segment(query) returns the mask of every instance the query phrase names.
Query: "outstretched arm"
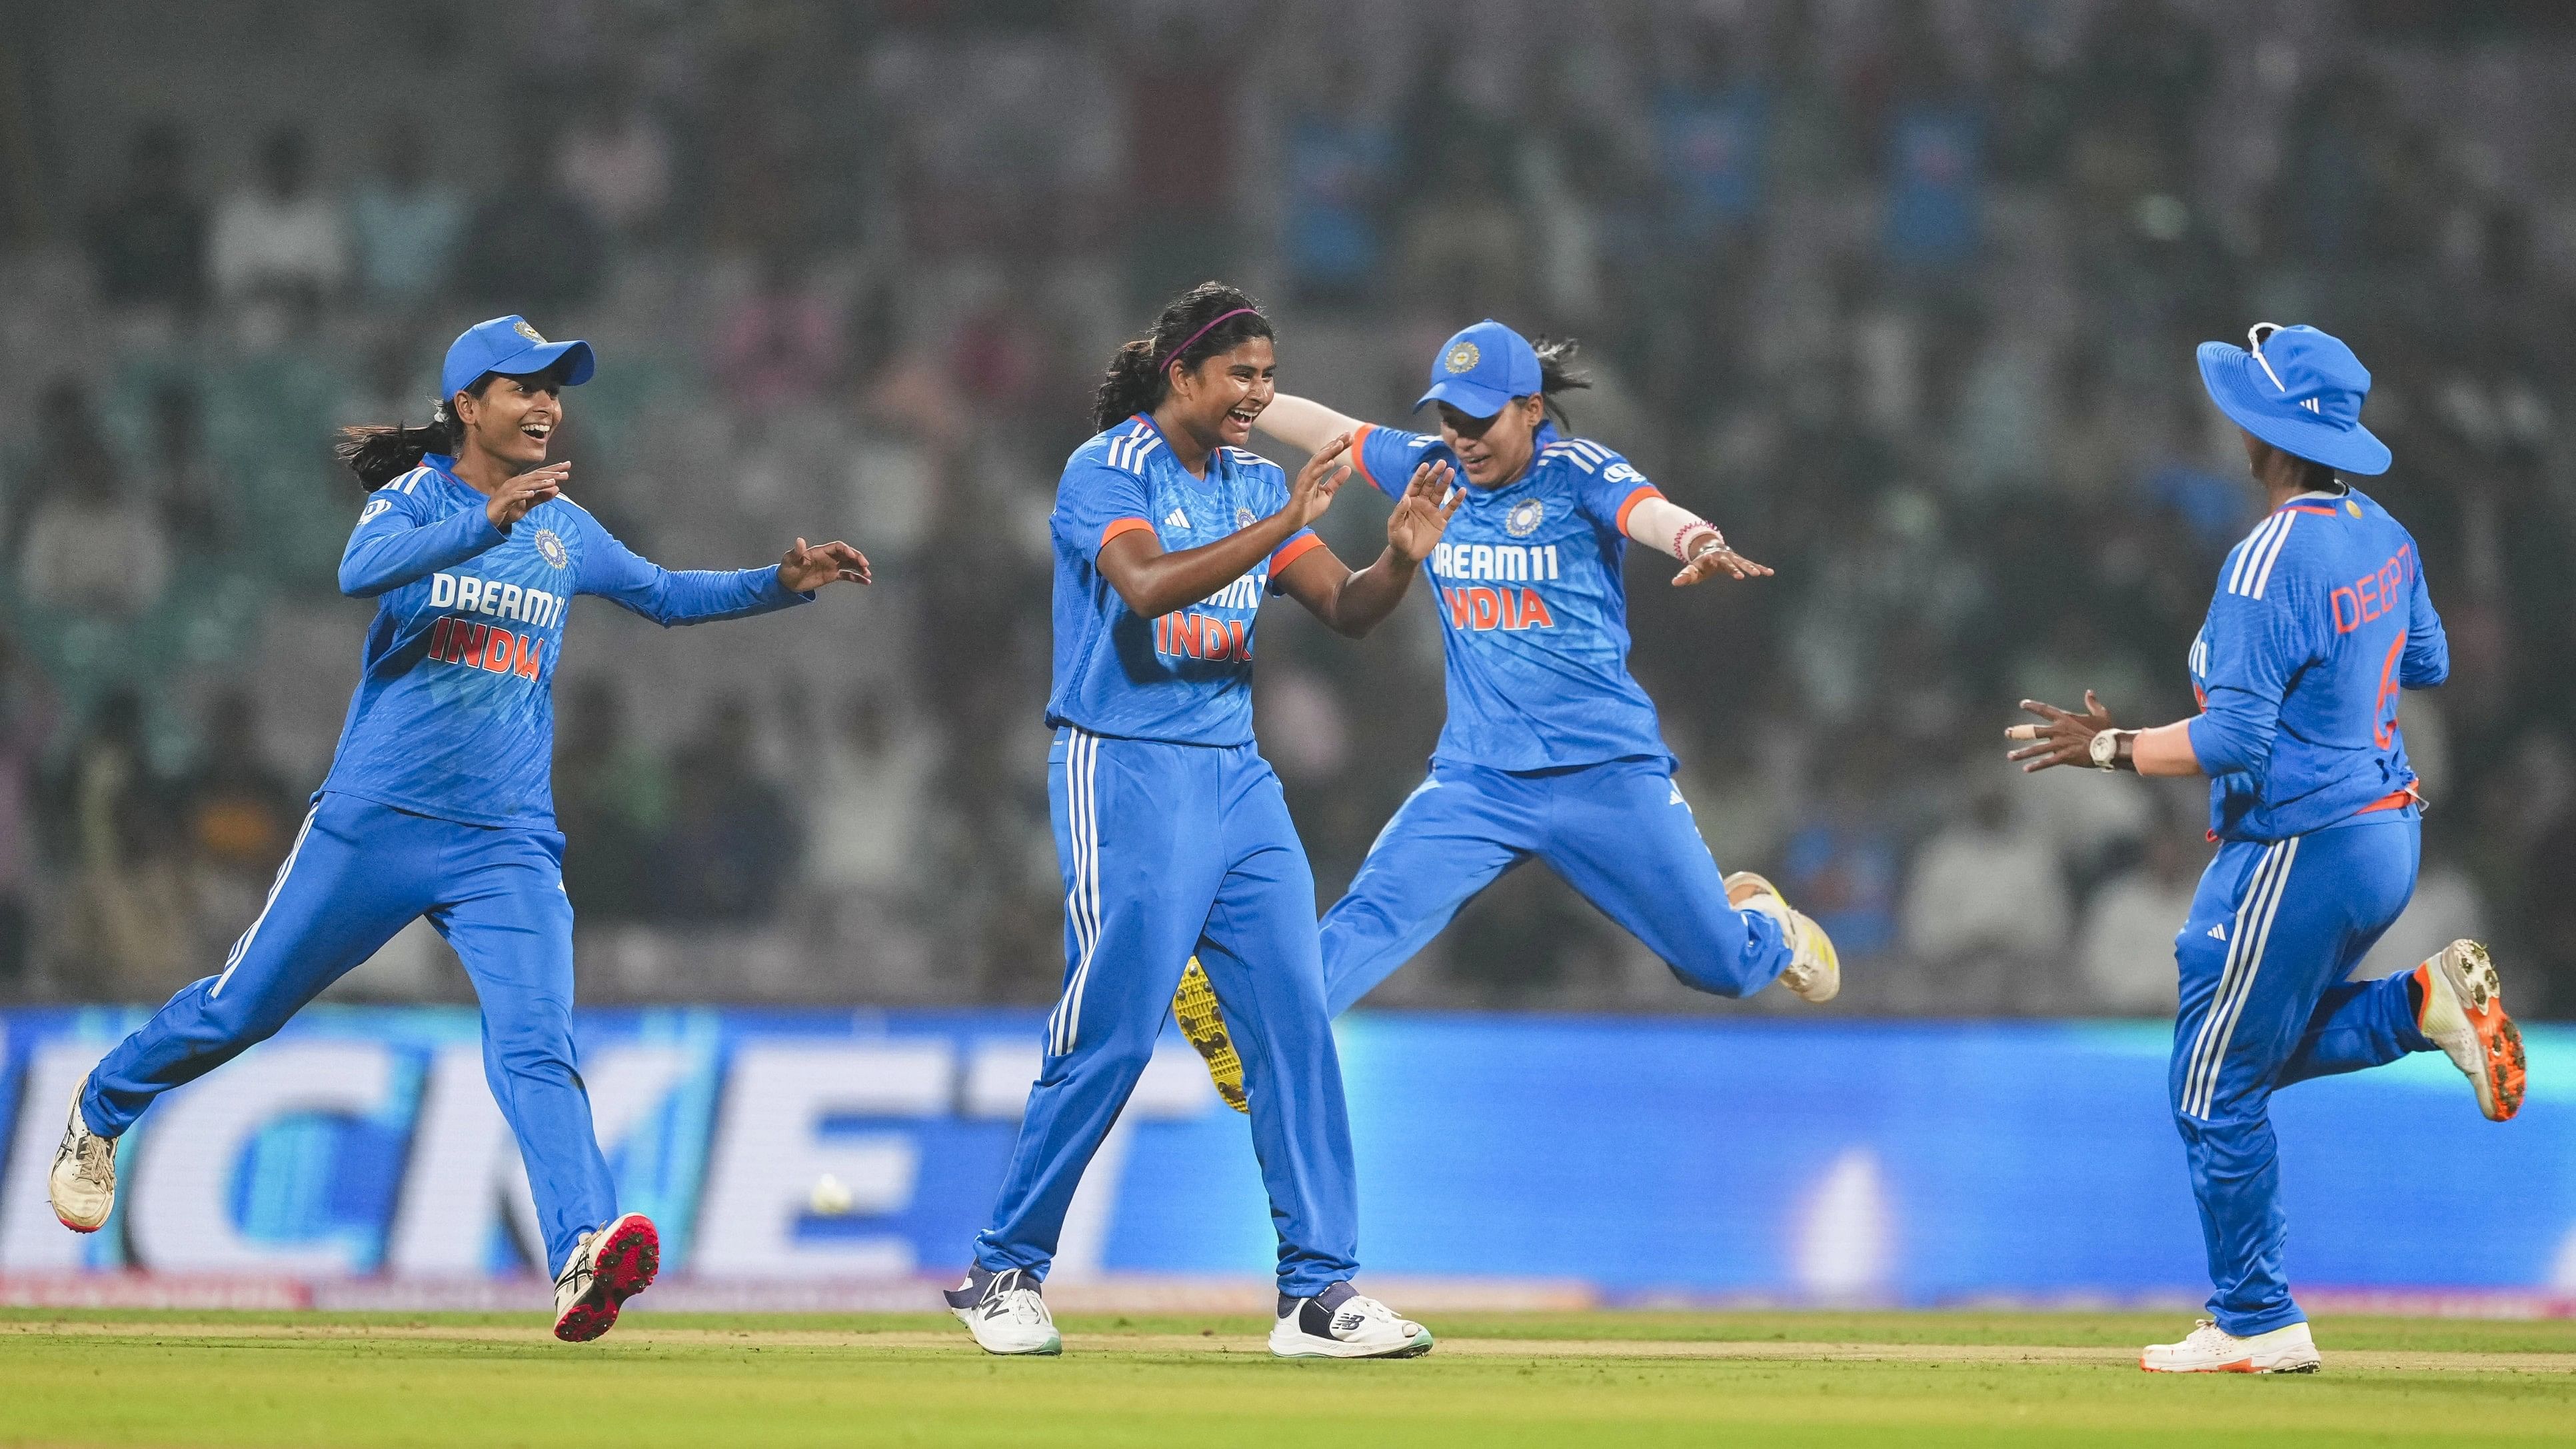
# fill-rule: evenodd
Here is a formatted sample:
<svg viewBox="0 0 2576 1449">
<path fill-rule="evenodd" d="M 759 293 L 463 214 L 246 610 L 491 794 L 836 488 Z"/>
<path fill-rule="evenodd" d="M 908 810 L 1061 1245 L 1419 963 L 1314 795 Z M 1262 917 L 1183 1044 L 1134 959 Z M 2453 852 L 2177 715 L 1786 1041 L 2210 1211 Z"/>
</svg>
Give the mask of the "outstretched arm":
<svg viewBox="0 0 2576 1449">
<path fill-rule="evenodd" d="M 1336 436 L 1354 435 L 1363 424 L 1309 399 L 1282 393 L 1276 395 L 1254 422 L 1257 428 L 1284 443 L 1310 453 L 1319 451 Z"/>
<path fill-rule="evenodd" d="M 1433 550 L 1465 493 L 1452 487 L 1452 470 L 1444 461 L 1419 464 L 1388 523 L 1388 545 L 1375 562 L 1354 572 L 1320 543 L 1290 564 L 1274 583 L 1337 632 L 1355 638 L 1365 635 L 1397 608 L 1420 561 Z"/>
<path fill-rule="evenodd" d="M 670 571 L 641 557 L 594 523 L 594 534 L 584 560 L 579 592 L 597 595 L 666 627 L 754 615 L 810 601 L 817 589 L 837 581 L 869 583 L 870 571 L 864 556 L 848 544 L 836 541 L 810 548 L 801 537 L 777 565 L 734 571 Z"/>
<path fill-rule="evenodd" d="M 1208 544 L 1167 554 L 1150 528 L 1139 526 L 1120 532 L 1099 547 L 1096 567 L 1136 615 L 1151 619 L 1211 596 L 1249 572 L 1325 511 L 1350 469 L 1339 461 L 1348 446 L 1347 437 L 1326 440 L 1292 481 L 1288 503 L 1279 511 Z"/>
</svg>

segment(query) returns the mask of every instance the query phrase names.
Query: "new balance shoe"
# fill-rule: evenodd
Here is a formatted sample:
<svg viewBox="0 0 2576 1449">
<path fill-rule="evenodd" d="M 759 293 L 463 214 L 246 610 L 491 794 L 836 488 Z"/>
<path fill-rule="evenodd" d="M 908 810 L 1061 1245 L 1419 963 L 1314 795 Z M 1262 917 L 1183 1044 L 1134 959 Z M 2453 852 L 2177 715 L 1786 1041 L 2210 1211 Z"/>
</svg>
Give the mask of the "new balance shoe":
<svg viewBox="0 0 2576 1449">
<path fill-rule="evenodd" d="M 1243 1067 L 1231 1040 L 1212 983 L 1196 957 L 1192 956 L 1173 998 L 1173 1013 L 1184 1037 L 1205 1061 L 1218 1095 L 1233 1111 L 1248 1113 Z"/>
<path fill-rule="evenodd" d="M 2321 1368 L 2321 1358 L 2305 1321 L 2244 1338 L 2227 1333 L 2210 1320 L 2204 1319 L 2179 1343 L 2146 1346 L 2140 1355 L 2140 1368 L 2150 1372 L 2185 1373 L 2314 1373 Z"/>
<path fill-rule="evenodd" d="M 2517 1113 L 2526 1091 L 2526 1055 L 2520 1032 L 2501 1004 L 2500 979 L 2485 945 L 2462 938 L 2423 963 L 2414 972 L 2421 996 L 2417 1025 L 2471 1081 L 2482 1115 L 2493 1121 L 2507 1121 Z"/>
<path fill-rule="evenodd" d="M 968 1327 L 978 1345 L 987 1352 L 998 1355 L 1059 1355 L 1062 1341 L 1040 1292 L 1038 1278 L 1019 1268 L 997 1272 L 972 1267 L 960 1288 L 942 1294 L 952 1313 Z"/>
<path fill-rule="evenodd" d="M 1269 1338 L 1270 1351 L 1279 1358 L 1408 1358 L 1428 1353 L 1435 1345 L 1434 1337 L 1423 1325 L 1401 1317 L 1375 1299 L 1357 1293 L 1347 1282 L 1340 1282 L 1311 1298 L 1280 1299 L 1280 1312 Z"/>
<path fill-rule="evenodd" d="M 1791 962 L 1778 979 L 1785 988 L 1809 1002 L 1820 1004 L 1832 1000 L 1840 990 L 1839 955 L 1825 931 L 1810 917 L 1790 907 L 1775 886 L 1764 877 L 1751 871 L 1739 871 L 1723 877 L 1730 904 L 1740 909 L 1760 911 L 1777 921 L 1794 954 Z"/>
<path fill-rule="evenodd" d="M 581 1237 L 556 1282 L 554 1335 L 565 1342 L 587 1342 L 602 1336 L 615 1325 L 624 1302 L 651 1285 L 658 1271 L 659 1249 L 658 1231 L 647 1217 L 630 1212 Z"/>
<path fill-rule="evenodd" d="M 73 1090 L 69 1116 L 50 1170 L 48 1182 L 51 1205 L 62 1225 L 76 1232 L 93 1233 L 104 1225 L 113 1211 L 116 1191 L 116 1139 L 98 1136 L 88 1128 L 80 1106 L 86 1083 L 86 1076 Z"/>
</svg>

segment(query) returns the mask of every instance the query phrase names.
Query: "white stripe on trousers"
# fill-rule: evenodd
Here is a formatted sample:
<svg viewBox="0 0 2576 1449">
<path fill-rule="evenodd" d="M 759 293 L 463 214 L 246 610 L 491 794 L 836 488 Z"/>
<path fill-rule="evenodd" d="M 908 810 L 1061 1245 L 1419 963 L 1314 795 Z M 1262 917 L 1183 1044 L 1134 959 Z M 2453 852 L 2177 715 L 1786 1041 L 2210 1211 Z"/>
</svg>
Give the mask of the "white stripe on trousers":
<svg viewBox="0 0 2576 1449">
<path fill-rule="evenodd" d="M 1100 740 L 1070 726 L 1066 759 L 1066 792 L 1072 880 L 1066 900 L 1067 915 L 1075 934 L 1078 958 L 1050 1023 L 1049 1050 L 1054 1056 L 1069 1053 L 1078 1041 L 1079 1011 L 1099 936 L 1098 844 L 1096 818 L 1096 766 Z"/>
<path fill-rule="evenodd" d="M 2241 1017 L 2258 972 L 2298 848 L 2298 836 L 2274 844 L 2256 866 L 2235 919 L 2235 933 L 2225 971 L 2195 1039 L 2180 1110 L 2205 1120 L 2211 1109 L 2235 1025 Z"/>
<path fill-rule="evenodd" d="M 288 853 L 278 870 L 260 912 L 229 952 L 223 970 L 208 994 L 209 999 L 217 997 L 245 955 L 277 901 L 318 814 L 319 804 L 317 800 L 301 824 Z"/>
</svg>

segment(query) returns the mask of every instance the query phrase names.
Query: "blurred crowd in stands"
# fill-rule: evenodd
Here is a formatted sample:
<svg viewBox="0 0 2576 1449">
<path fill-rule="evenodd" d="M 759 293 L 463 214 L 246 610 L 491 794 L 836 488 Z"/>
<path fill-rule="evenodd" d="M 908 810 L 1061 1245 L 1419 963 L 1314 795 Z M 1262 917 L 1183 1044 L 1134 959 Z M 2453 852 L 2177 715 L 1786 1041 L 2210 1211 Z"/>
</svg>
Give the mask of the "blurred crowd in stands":
<svg viewBox="0 0 2576 1449">
<path fill-rule="evenodd" d="M 857 541 L 881 582 L 781 619 L 665 635 L 584 602 L 557 676 L 559 800 L 587 1000 L 1039 1001 L 1061 971 L 1059 888 L 1046 818 L 1047 508 L 1107 354 L 1182 285 L 1223 276 L 1272 303 L 1286 389 L 1400 425 L 1436 341 L 1481 315 L 1580 340 L 1597 382 L 1571 413 L 1779 577 L 1675 592 L 1654 557 L 1631 564 L 1635 657 L 1720 863 L 1768 870 L 1841 941 L 1854 1012 L 2154 1014 L 2172 1008 L 2171 942 L 2207 850 L 2199 789 L 2004 766 L 1999 733 L 2024 695 L 2074 705 L 2089 686 L 2128 724 L 2190 712 L 2183 661 L 2223 555 L 2258 509 L 2233 435 L 2201 397 L 2191 345 L 2270 319 L 2342 334 L 2375 371 L 2368 418 L 2398 459 L 2369 489 L 2414 530 L 2451 634 L 2453 681 L 2403 707 L 2430 808 L 2418 901 L 2367 968 L 2376 975 L 2467 933 L 2495 940 L 2521 1009 L 2576 1014 L 2576 449 L 2576 23 L 2550 6 L 2152 0 L 1982 4 L 1852 0 L 1290 0 L 1264 7 L 1016 0 L 568 0 L 423 8 L 376 0 L 272 6 L 226 30 L 177 0 L 121 0 L 45 19 L 1 94 L 0 282 L 0 998 L 150 1000 L 211 969 L 257 908 L 329 758 L 369 611 L 331 583 L 360 494 L 326 452 L 336 425 L 425 417 L 446 340 L 503 311 L 600 346 L 598 380 L 567 397 L 575 495 L 638 549 L 677 568 L 763 562 L 797 535 Z M 1264 617 L 1257 707 L 1329 902 L 1420 772 L 1442 716 L 1437 626 L 1423 604 L 1355 647 L 1282 605 Z M 1509 875 L 1376 1002 L 1720 1011 L 1685 988 L 1536 868 Z M 462 998 L 466 983 L 424 927 L 351 977 L 350 993 Z M 1374 551 L 1384 503 L 1347 491 L 1324 530 L 1347 558 Z M 102 112 L 96 77 L 158 74 Z"/>
</svg>

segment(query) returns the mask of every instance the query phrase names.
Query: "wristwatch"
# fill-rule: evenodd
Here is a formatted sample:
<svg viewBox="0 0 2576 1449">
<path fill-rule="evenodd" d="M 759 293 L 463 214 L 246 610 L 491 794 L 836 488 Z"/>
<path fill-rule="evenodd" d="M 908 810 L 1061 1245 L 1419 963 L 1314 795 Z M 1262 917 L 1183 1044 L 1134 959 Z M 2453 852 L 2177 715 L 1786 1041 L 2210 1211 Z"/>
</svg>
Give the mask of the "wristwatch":
<svg viewBox="0 0 2576 1449">
<path fill-rule="evenodd" d="M 2107 771 L 2117 770 L 2120 766 L 2122 742 L 2134 732 L 2112 729 L 2105 729 L 2095 733 L 2090 739 L 2088 748 L 2091 762 L 2095 768 Z"/>
</svg>

